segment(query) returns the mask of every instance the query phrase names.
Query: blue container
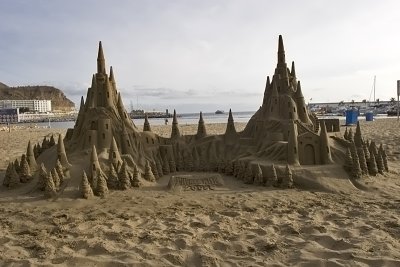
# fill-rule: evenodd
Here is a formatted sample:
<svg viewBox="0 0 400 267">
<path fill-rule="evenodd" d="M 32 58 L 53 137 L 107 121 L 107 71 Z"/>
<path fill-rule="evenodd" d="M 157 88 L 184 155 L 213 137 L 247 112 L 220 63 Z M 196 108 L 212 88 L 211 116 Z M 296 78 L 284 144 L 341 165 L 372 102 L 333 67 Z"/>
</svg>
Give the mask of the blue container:
<svg viewBox="0 0 400 267">
<path fill-rule="evenodd" d="M 373 121 L 374 117 L 374 116 L 373 112 L 366 112 L 366 121 Z"/>
<path fill-rule="evenodd" d="M 353 108 L 346 110 L 346 125 L 352 125 L 357 123 L 358 119 L 358 110 L 354 108 Z"/>
</svg>

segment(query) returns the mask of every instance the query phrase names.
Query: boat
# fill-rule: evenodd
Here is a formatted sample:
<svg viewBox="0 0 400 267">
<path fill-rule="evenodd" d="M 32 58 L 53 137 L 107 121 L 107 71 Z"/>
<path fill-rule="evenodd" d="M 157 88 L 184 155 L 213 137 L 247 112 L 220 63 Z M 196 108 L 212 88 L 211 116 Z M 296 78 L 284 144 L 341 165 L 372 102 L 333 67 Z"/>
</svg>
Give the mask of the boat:
<svg viewBox="0 0 400 267">
<path fill-rule="evenodd" d="M 226 113 L 222 110 L 218 110 L 214 113 L 217 114 L 223 114 Z"/>
</svg>

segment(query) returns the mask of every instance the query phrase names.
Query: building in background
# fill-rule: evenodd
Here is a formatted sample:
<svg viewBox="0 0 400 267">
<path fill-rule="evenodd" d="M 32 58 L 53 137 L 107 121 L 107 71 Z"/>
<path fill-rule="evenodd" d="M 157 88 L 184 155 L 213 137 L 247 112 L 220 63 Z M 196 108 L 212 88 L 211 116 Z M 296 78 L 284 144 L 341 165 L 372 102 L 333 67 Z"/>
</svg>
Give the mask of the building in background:
<svg viewBox="0 0 400 267">
<path fill-rule="evenodd" d="M 0 124 L 5 123 L 15 123 L 20 122 L 19 109 L 17 108 L 9 108 L 5 109 L 0 109 Z"/>
<path fill-rule="evenodd" d="M 19 108 L 20 110 L 25 109 L 30 112 L 37 112 L 42 113 L 51 112 L 52 108 L 51 104 L 51 100 L 0 100 L 0 109 L 4 109 L 9 108 L 7 109 L 14 108 Z"/>
</svg>

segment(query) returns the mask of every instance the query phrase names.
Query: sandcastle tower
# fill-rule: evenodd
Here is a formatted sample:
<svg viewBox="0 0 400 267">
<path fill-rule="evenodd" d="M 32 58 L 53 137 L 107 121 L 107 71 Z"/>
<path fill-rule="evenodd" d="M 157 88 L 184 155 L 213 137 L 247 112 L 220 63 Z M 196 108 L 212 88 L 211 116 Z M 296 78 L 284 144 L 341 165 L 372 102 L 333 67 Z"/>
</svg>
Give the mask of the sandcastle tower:
<svg viewBox="0 0 400 267">
<path fill-rule="evenodd" d="M 229 113 L 228 120 L 226 129 L 225 134 L 225 139 L 234 142 L 238 137 L 238 136 L 234 123 L 234 121 L 231 109 L 230 108 Z"/>
<path fill-rule="evenodd" d="M 151 132 L 151 129 L 150 124 L 148 120 L 148 116 L 146 112 L 145 114 L 145 118 L 144 122 L 143 131 L 147 131 Z"/>
<path fill-rule="evenodd" d="M 106 72 L 105 59 L 102 45 L 100 41 L 97 60 L 97 72 L 92 77 L 91 87 L 88 88 L 86 100 L 81 99 L 81 105 L 77 120 L 68 144 L 70 153 L 78 153 L 85 150 L 88 151 L 94 145 L 100 153 L 109 149 L 114 137 L 118 150 L 132 155 L 133 158 L 138 158 L 138 148 L 139 132 L 133 122 L 129 117 L 124 107 L 120 94 L 116 89 L 116 83 L 113 68 L 110 66 L 110 77 Z"/>
<path fill-rule="evenodd" d="M 177 117 L 176 110 L 174 109 L 173 117 L 172 128 L 171 135 L 171 139 L 176 139 L 180 137 L 181 135 L 180 136 L 180 131 L 179 129 Z"/>
<path fill-rule="evenodd" d="M 203 118 L 202 112 L 200 112 L 200 116 L 198 126 L 197 135 L 196 133 L 196 138 L 199 139 L 206 137 L 207 133 L 206 132 L 205 124 Z"/>
</svg>

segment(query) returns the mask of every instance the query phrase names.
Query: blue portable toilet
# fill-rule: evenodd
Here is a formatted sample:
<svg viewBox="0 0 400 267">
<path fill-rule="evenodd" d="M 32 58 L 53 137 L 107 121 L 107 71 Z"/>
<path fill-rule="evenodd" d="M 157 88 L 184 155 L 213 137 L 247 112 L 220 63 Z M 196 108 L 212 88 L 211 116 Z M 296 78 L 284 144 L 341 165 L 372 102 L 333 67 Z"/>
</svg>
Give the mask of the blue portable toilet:
<svg viewBox="0 0 400 267">
<path fill-rule="evenodd" d="M 357 123 L 358 119 L 358 111 L 355 107 L 346 110 L 346 125 L 352 125 Z"/>
<path fill-rule="evenodd" d="M 372 111 L 368 111 L 367 113 L 366 111 L 366 121 L 373 121 L 374 117 L 374 115 Z"/>
</svg>

